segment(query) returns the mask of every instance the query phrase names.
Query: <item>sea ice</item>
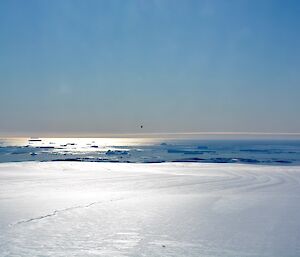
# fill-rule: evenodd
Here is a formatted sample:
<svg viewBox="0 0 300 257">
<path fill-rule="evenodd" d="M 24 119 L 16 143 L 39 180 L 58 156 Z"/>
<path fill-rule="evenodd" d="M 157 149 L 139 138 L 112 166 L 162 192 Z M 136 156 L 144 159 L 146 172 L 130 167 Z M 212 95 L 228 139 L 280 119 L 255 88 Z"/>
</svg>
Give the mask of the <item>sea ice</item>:
<svg viewBox="0 0 300 257">
<path fill-rule="evenodd" d="M 26 163 L 0 163 L 0 256 L 150 256 L 241 257 L 245 256 L 270 257 L 300 257 L 300 166 L 269 166 L 229 164 L 177 163 L 147 164 L 59 162 L 28 162 Z"/>
</svg>

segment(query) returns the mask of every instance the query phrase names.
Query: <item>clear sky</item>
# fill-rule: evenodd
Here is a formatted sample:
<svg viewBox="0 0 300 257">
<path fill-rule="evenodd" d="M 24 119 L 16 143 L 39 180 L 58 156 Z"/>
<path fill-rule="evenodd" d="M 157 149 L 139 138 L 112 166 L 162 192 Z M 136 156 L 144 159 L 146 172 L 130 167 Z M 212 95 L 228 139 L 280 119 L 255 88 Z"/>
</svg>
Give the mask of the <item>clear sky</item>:
<svg viewBox="0 0 300 257">
<path fill-rule="evenodd" d="M 20 135 L 69 133 L 81 135 L 104 133 L 168 132 L 222 131 L 257 132 L 300 132 L 300 1 L 236 0 L 213 1 L 163 0 L 89 0 L 85 1 L 51 0 L 0 0 L 0 134 Z"/>
</svg>

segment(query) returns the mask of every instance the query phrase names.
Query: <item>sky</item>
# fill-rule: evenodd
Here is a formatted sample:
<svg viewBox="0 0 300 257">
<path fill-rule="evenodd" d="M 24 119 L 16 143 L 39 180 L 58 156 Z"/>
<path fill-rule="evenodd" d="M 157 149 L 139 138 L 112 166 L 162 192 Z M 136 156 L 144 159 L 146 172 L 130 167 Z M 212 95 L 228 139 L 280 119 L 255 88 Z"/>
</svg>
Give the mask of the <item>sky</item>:
<svg viewBox="0 0 300 257">
<path fill-rule="evenodd" d="M 294 0 L 229 0 L 186 1 L 162 0 L 25 0 L 0 0 L 0 135 L 85 135 L 109 133 L 246 132 L 284 133 L 300 133 L 300 17 L 300 1 Z"/>
</svg>

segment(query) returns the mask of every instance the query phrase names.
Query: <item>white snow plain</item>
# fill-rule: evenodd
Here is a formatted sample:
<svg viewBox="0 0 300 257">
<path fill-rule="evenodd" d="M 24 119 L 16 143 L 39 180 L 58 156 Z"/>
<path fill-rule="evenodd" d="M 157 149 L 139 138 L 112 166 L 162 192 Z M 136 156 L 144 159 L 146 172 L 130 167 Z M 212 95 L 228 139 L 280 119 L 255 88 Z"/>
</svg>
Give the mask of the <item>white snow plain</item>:
<svg viewBox="0 0 300 257">
<path fill-rule="evenodd" d="M 0 256 L 103 256 L 107 257 L 136 256 L 154 257 L 158 256 L 233 257 L 295 257 L 300 255 L 300 166 L 267 166 L 232 164 L 174 163 L 150 164 L 98 163 L 62 162 L 0 163 Z"/>
</svg>

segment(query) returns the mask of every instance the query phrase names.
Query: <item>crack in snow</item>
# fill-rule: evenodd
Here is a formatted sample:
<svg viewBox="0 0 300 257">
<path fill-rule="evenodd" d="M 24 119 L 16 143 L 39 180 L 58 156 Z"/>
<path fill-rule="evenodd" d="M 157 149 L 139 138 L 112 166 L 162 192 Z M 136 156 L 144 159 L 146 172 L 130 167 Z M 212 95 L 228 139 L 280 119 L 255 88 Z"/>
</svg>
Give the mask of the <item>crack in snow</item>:
<svg viewBox="0 0 300 257">
<path fill-rule="evenodd" d="M 10 225 L 10 226 L 14 226 L 22 224 L 27 223 L 34 221 L 40 220 L 54 216 L 55 216 L 60 213 L 70 211 L 76 209 L 88 208 L 94 205 L 103 203 L 108 202 L 120 201 L 121 200 L 128 199 L 124 197 L 122 198 L 112 199 L 108 201 L 98 201 L 90 203 L 86 205 L 79 205 L 71 207 L 65 208 L 66 209 L 55 210 L 51 213 L 33 218 L 28 219 L 26 220 L 22 220 Z"/>
</svg>

